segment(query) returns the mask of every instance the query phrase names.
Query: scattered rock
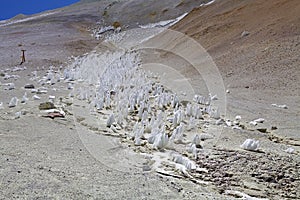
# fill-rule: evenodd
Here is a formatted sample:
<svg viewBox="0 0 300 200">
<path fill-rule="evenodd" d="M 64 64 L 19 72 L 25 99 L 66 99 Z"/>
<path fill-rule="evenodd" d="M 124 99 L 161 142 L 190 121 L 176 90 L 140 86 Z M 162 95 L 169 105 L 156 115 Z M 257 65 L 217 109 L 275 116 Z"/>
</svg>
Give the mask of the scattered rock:
<svg viewBox="0 0 300 200">
<path fill-rule="evenodd" d="M 213 139 L 213 136 L 211 134 L 205 133 L 200 134 L 200 137 L 199 137 L 201 141 L 208 140 L 209 139 Z M 201 147 L 201 146 L 200 145 L 200 147 Z"/>
<path fill-rule="evenodd" d="M 53 119 L 58 117 L 60 118 L 64 118 L 66 114 L 65 113 L 62 109 L 50 109 L 46 110 L 43 110 L 40 112 L 45 113 L 46 113 L 46 115 L 42 115 L 42 117 L 48 117 Z"/>
<path fill-rule="evenodd" d="M 279 129 L 275 126 L 272 126 L 271 129 L 272 130 L 276 130 Z"/>
<path fill-rule="evenodd" d="M 43 115 L 43 117 L 48 117 L 52 119 L 57 118 L 62 118 L 66 117 L 62 114 L 58 112 L 53 112 L 49 113 L 47 115 Z"/>
<path fill-rule="evenodd" d="M 117 21 L 116 21 L 112 24 L 115 29 L 119 28 L 120 26 L 121 28 L 121 23 Z"/>
<path fill-rule="evenodd" d="M 15 84 L 13 83 L 8 83 L 8 90 L 12 90 L 15 89 Z"/>
<path fill-rule="evenodd" d="M 34 89 L 36 87 L 32 84 L 27 84 L 23 87 L 26 89 Z"/>
<path fill-rule="evenodd" d="M 260 118 L 253 120 L 258 123 L 263 123 L 265 120 L 263 118 Z"/>
<path fill-rule="evenodd" d="M 241 34 L 241 37 L 245 37 L 249 35 L 251 33 L 247 31 L 243 31 Z"/>
<path fill-rule="evenodd" d="M 260 132 L 265 133 L 267 132 L 267 128 L 258 128 L 257 130 Z"/>
<path fill-rule="evenodd" d="M 143 167 L 143 171 L 151 171 L 151 167 L 148 165 L 144 165 Z"/>
<path fill-rule="evenodd" d="M 44 110 L 55 109 L 56 108 L 53 103 L 49 102 L 44 102 L 46 103 L 40 103 L 39 108 L 39 110 Z"/>
</svg>

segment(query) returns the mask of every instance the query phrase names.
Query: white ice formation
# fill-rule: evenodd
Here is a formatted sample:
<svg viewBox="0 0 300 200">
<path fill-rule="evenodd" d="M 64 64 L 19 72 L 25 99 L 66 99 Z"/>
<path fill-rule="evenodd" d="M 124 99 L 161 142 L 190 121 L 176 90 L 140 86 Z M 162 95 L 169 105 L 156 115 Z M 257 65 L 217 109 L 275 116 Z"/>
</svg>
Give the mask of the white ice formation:
<svg viewBox="0 0 300 200">
<path fill-rule="evenodd" d="M 238 114 L 235 118 L 236 121 L 240 121 L 241 120 L 241 116 L 239 115 Z"/>
<path fill-rule="evenodd" d="M 69 84 L 68 88 L 71 92 L 70 96 L 74 97 L 80 100 L 85 101 L 89 104 L 89 110 L 94 113 L 102 111 L 105 115 L 109 116 L 106 122 L 107 127 L 114 129 L 118 128 L 118 134 L 124 134 L 121 136 L 136 146 L 142 145 L 150 148 L 151 151 L 175 151 L 174 146 L 179 145 L 185 146 L 189 144 L 188 151 L 192 153 L 193 157 L 197 158 L 197 150 L 200 146 L 201 134 L 196 136 L 192 142 L 187 139 L 187 135 L 197 130 L 204 120 L 215 119 L 220 119 L 221 117 L 219 110 L 211 105 L 211 99 L 216 100 L 216 97 L 206 97 L 199 95 L 195 95 L 194 101 L 183 104 L 177 95 L 164 88 L 151 73 L 146 73 L 140 66 L 140 57 L 139 53 L 133 50 L 116 49 L 100 54 L 94 52 L 74 59 L 73 63 L 63 71 L 64 80 Z M 183 165 L 188 169 L 195 169 L 195 163 L 184 157 L 177 156 L 174 160 Z"/>
<path fill-rule="evenodd" d="M 9 108 L 17 106 L 18 99 L 16 98 L 18 97 L 14 97 L 10 100 L 9 105 L 8 107 L 11 107 Z"/>
<path fill-rule="evenodd" d="M 270 104 L 273 106 L 279 108 L 287 109 L 288 107 L 288 106 L 284 104 L 280 105 L 276 104 Z"/>
<path fill-rule="evenodd" d="M 289 147 L 289 148 L 284 151 L 291 154 L 295 152 L 295 149 L 291 147 Z"/>
<path fill-rule="evenodd" d="M 115 119 L 114 114 L 111 114 L 108 119 L 106 125 L 108 126 L 106 127 L 111 127 L 112 125 L 115 121 Z"/>
<path fill-rule="evenodd" d="M 25 103 L 29 100 L 28 99 L 26 91 L 22 98 L 21 103 Z"/>
<path fill-rule="evenodd" d="M 37 95 L 35 95 L 31 98 L 34 100 L 40 100 L 42 98 Z"/>
<path fill-rule="evenodd" d="M 252 121 L 259 123 L 262 123 L 266 120 L 263 118 L 259 118 Z"/>
<path fill-rule="evenodd" d="M 185 167 L 187 168 L 185 169 L 191 170 L 195 170 L 197 168 L 195 162 L 193 161 L 188 158 L 181 155 L 174 155 L 173 157 L 173 161 L 176 163 L 183 165 Z"/>
<path fill-rule="evenodd" d="M 0 109 L 4 109 L 3 104 L 3 102 L 0 102 Z"/>
<path fill-rule="evenodd" d="M 140 25 L 140 28 L 153 28 L 157 27 L 162 28 L 167 28 L 175 24 L 186 16 L 189 13 L 184 13 L 184 14 L 174 19 L 162 21 L 158 22 L 145 25 Z"/>
<path fill-rule="evenodd" d="M 254 151 L 258 149 L 259 145 L 259 141 L 258 140 L 250 139 L 246 139 L 242 145 L 240 147 L 246 150 L 250 150 Z"/>
<path fill-rule="evenodd" d="M 262 123 L 266 120 L 263 118 L 259 118 L 254 120 L 249 122 L 250 125 L 255 126 L 259 123 Z"/>
<path fill-rule="evenodd" d="M 15 84 L 13 83 L 9 83 L 7 84 L 8 88 L 6 89 L 11 90 L 15 89 Z"/>
</svg>

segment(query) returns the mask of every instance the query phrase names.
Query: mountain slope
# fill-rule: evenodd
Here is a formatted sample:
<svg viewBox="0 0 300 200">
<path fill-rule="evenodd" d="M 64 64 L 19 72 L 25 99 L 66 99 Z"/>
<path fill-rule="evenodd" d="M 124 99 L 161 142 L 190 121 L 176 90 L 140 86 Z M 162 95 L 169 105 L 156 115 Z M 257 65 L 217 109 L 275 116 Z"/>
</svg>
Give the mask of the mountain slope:
<svg viewBox="0 0 300 200">
<path fill-rule="evenodd" d="M 298 0 L 246 0 L 242 1 L 236 0 L 219 0 L 208 6 L 199 7 L 195 9 L 181 21 L 172 27 L 175 30 L 185 33 L 199 42 L 213 57 L 223 77 L 225 84 L 231 92 L 228 96 L 228 109 L 233 116 L 244 111 L 247 119 L 250 120 L 254 117 L 262 116 L 269 120 L 272 124 L 281 127 L 277 132 L 283 135 L 287 135 L 299 138 L 298 132 L 299 126 L 294 122 L 300 120 L 300 95 L 299 97 L 300 85 L 299 55 L 300 49 L 300 5 Z M 285 111 L 276 109 L 271 106 L 272 103 L 287 104 L 291 108 Z"/>
</svg>

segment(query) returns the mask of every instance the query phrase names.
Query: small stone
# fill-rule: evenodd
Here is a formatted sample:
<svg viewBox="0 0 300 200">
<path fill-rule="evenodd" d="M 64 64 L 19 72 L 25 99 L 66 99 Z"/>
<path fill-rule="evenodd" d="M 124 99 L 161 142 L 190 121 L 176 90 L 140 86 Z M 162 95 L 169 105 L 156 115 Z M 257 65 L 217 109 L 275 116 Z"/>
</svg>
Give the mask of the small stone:
<svg viewBox="0 0 300 200">
<path fill-rule="evenodd" d="M 241 37 L 245 37 L 249 35 L 251 33 L 247 31 L 243 31 L 241 34 Z"/>
<path fill-rule="evenodd" d="M 61 113 L 53 112 L 49 113 L 46 115 L 42 117 L 48 117 L 52 119 L 57 118 L 63 118 L 66 116 Z"/>
<path fill-rule="evenodd" d="M 12 90 L 15 89 L 15 84 L 13 83 L 8 83 L 8 90 Z"/>
<path fill-rule="evenodd" d="M 27 84 L 23 87 L 26 89 L 34 89 L 36 87 L 32 84 Z"/>
<path fill-rule="evenodd" d="M 40 103 L 39 108 L 40 110 L 44 110 L 55 109 L 56 108 L 53 103 L 49 102 L 44 102 L 46 103 Z"/>
<path fill-rule="evenodd" d="M 144 165 L 143 167 L 143 171 L 151 171 L 151 167 L 148 165 Z"/>
<path fill-rule="evenodd" d="M 262 174 L 261 176 L 261 180 L 262 178 L 265 182 L 274 183 L 277 181 L 274 179 L 275 178 L 267 174 Z"/>
<path fill-rule="evenodd" d="M 267 128 L 258 128 L 257 130 L 260 132 L 265 133 L 267 132 Z"/>
<path fill-rule="evenodd" d="M 276 130 L 279 129 L 275 126 L 272 126 L 271 129 L 272 130 Z"/>
</svg>

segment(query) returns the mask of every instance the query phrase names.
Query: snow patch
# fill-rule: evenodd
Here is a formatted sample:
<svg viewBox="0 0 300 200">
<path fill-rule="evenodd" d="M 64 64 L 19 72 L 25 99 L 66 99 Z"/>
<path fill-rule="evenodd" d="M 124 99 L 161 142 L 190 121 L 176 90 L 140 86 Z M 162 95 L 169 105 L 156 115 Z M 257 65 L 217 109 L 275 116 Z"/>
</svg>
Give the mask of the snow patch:
<svg viewBox="0 0 300 200">
<path fill-rule="evenodd" d="M 2 27 L 10 25 L 24 22 L 39 18 L 51 15 L 59 12 L 57 11 L 55 12 L 50 12 L 34 16 L 25 18 L 24 19 L 16 20 L 7 20 L 8 22 L 4 24 L 1 24 L 0 27 Z"/>
<path fill-rule="evenodd" d="M 154 23 L 152 23 L 144 25 L 141 25 L 138 27 L 143 28 L 153 28 L 157 27 L 162 28 L 167 28 L 175 24 L 185 17 L 188 13 L 184 13 L 184 14 L 174 19 L 162 21 Z"/>
</svg>

